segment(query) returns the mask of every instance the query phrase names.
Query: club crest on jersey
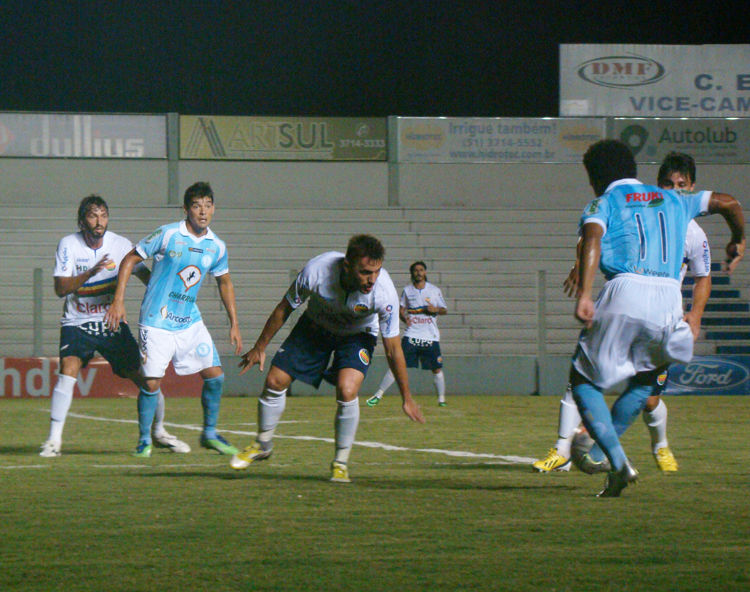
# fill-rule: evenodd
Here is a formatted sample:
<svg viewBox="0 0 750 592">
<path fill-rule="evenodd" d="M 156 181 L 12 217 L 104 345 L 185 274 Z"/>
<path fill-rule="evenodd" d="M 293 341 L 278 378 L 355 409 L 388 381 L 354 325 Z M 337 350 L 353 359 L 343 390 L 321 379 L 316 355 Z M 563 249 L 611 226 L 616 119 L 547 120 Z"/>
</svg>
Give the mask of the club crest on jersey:
<svg viewBox="0 0 750 592">
<path fill-rule="evenodd" d="M 105 266 L 108 271 L 113 271 L 116 267 L 116 263 L 112 262 L 111 262 Z"/>
<path fill-rule="evenodd" d="M 370 361 L 370 356 L 369 352 L 365 349 L 361 349 L 359 352 L 359 357 L 361 362 L 365 365 L 369 365 Z"/>
<path fill-rule="evenodd" d="M 185 286 L 186 291 L 200 282 L 201 278 L 201 271 L 197 266 L 191 265 L 182 269 L 178 274 L 178 275 L 182 280 Z"/>
<path fill-rule="evenodd" d="M 358 303 L 354 305 L 354 312 L 357 313 L 361 314 L 369 312 L 369 308 L 366 304 Z"/>
</svg>

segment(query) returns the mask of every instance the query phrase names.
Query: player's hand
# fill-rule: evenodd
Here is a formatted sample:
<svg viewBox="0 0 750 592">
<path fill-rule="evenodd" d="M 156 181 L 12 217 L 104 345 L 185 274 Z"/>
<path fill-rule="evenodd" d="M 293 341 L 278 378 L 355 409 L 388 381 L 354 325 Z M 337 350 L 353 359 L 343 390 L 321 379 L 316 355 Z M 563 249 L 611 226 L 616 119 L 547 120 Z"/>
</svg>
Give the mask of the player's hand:
<svg viewBox="0 0 750 592">
<path fill-rule="evenodd" d="M 744 238 L 741 242 L 731 242 L 727 244 L 726 250 L 725 271 L 729 274 L 731 274 L 744 256 L 746 242 Z"/>
<path fill-rule="evenodd" d="M 567 296 L 572 297 L 577 297 L 580 288 L 579 285 L 580 278 L 578 265 L 577 264 L 572 267 L 568 276 L 563 284 L 564 288 L 564 292 Z"/>
<path fill-rule="evenodd" d="M 575 313 L 575 317 L 584 324 L 587 328 L 591 328 L 595 310 L 595 305 L 593 301 L 590 297 L 585 297 L 581 296 L 578 300 Z"/>
<path fill-rule="evenodd" d="M 259 371 L 263 372 L 265 361 L 265 351 L 261 350 L 256 347 L 254 347 L 242 356 L 242 360 L 238 366 L 241 370 L 239 374 L 240 375 L 244 374 L 248 370 L 255 365 L 259 365 Z"/>
<path fill-rule="evenodd" d="M 242 348 L 242 340 L 240 331 L 238 327 L 230 327 L 230 343 L 235 344 L 235 355 L 240 355 Z"/>
<path fill-rule="evenodd" d="M 405 323 L 407 327 L 410 327 L 413 323 L 411 316 L 407 315 L 406 318 Z"/>
<path fill-rule="evenodd" d="M 404 401 L 402 408 L 406 415 L 413 421 L 424 424 L 425 420 L 420 408 L 417 404 L 412 398 L 408 398 L 408 399 Z"/>
<path fill-rule="evenodd" d="M 112 302 L 109 307 L 103 319 L 105 326 L 112 331 L 118 331 L 121 322 L 126 322 L 126 311 L 123 303 Z"/>
<path fill-rule="evenodd" d="M 699 336 L 701 319 L 695 315 L 693 315 L 692 311 L 685 314 L 684 320 L 689 326 L 693 335 L 695 341 L 697 341 Z"/>
<path fill-rule="evenodd" d="M 99 273 L 103 269 L 108 266 L 112 266 L 112 267 L 116 266 L 115 262 L 109 258 L 109 254 L 105 254 L 95 265 L 88 270 L 90 277 L 92 277 Z"/>
</svg>

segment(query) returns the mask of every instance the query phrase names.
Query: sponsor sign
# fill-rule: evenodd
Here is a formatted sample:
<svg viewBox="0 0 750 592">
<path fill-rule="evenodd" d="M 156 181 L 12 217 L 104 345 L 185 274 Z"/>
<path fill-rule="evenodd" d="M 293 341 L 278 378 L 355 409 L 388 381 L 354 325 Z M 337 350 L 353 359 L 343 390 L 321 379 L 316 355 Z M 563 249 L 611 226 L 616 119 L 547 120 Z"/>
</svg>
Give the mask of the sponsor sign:
<svg viewBox="0 0 750 592">
<path fill-rule="evenodd" d="M 0 358 L 0 379 L 2 383 L 0 398 L 49 398 L 56 383 L 60 358 Z M 125 396 L 136 397 L 139 389 L 129 380 L 114 375 L 109 364 L 102 358 L 94 358 L 78 375 L 73 397 L 101 398 Z M 176 375 L 170 364 L 162 383 L 162 389 L 170 396 L 199 396 L 203 387 L 199 374 L 184 376 Z"/>
<path fill-rule="evenodd" d="M 750 117 L 750 45 L 686 45 L 562 44 L 560 48 L 560 116 L 701 117 Z"/>
<path fill-rule="evenodd" d="M 571 162 L 580 163 L 582 156 L 591 144 L 605 137 L 605 119 L 497 118 L 419 118 L 397 117 L 395 121 L 396 133 L 395 150 L 391 160 L 403 163 L 500 163 L 515 162 L 530 163 L 553 162 Z"/>
<path fill-rule="evenodd" d="M 694 357 L 689 364 L 676 364 L 669 367 L 669 379 L 664 394 L 677 395 L 750 395 L 750 356 L 741 356 L 723 357 Z"/>
<path fill-rule="evenodd" d="M 0 113 L 0 157 L 77 158 L 101 158 L 108 159 L 131 158 L 163 159 L 167 157 L 166 115 L 88 115 L 21 113 Z"/>
<path fill-rule="evenodd" d="M 386 119 L 377 118 L 260 117 L 201 116 L 180 116 L 180 158 L 185 159 L 224 160 L 247 160 L 378 161 L 386 161 Z"/>
<path fill-rule="evenodd" d="M 614 120 L 613 127 L 614 138 L 622 140 L 631 147 L 639 163 L 660 163 L 669 151 L 677 151 L 691 155 L 698 163 L 735 163 L 750 162 L 750 119 L 627 119 L 619 118 Z"/>
</svg>

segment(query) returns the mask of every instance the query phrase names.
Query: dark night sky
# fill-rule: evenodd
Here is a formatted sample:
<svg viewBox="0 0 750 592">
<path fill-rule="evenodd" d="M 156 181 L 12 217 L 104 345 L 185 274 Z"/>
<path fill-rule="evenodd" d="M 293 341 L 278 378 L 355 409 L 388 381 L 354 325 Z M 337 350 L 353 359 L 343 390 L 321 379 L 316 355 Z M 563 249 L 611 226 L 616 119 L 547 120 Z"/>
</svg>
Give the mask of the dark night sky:
<svg viewBox="0 0 750 592">
<path fill-rule="evenodd" d="M 100 2 L 4 0 L 0 6 L 0 111 L 41 111 L 209 114 L 224 115 L 415 116 L 558 116 L 558 46 L 562 43 L 596 43 L 697 44 L 750 43 L 750 24 L 739 2 L 650 2 L 611 0 L 522 2 L 516 0 L 472 1 L 412 0 L 202 1 Z"/>
</svg>

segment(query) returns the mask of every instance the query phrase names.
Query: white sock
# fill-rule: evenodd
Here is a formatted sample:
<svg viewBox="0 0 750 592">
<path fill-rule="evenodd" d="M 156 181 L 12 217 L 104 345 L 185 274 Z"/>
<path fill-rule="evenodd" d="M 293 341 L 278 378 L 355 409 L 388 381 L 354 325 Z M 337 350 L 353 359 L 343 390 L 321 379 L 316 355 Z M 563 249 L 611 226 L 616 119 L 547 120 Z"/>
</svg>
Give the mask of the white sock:
<svg viewBox="0 0 750 592">
<path fill-rule="evenodd" d="M 163 425 L 165 414 L 165 398 L 160 388 L 158 395 L 157 405 L 153 423 L 152 426 L 152 435 L 156 437 L 160 437 L 167 433 Z"/>
<path fill-rule="evenodd" d="M 286 405 L 286 397 L 287 389 L 280 391 L 275 391 L 265 388 L 258 401 L 258 433 L 257 440 L 261 445 L 264 450 L 271 449 L 274 433 Z"/>
<path fill-rule="evenodd" d="M 435 387 L 439 402 L 445 402 L 445 386 L 444 375 L 442 371 L 435 374 L 433 374 L 433 382 Z"/>
<path fill-rule="evenodd" d="M 558 427 L 558 439 L 556 446 L 558 454 L 566 458 L 570 458 L 572 439 L 577 428 L 581 422 L 581 418 L 576 404 L 573 399 L 571 387 L 569 385 L 560 404 Z"/>
<path fill-rule="evenodd" d="M 376 397 L 381 398 L 385 392 L 395 382 L 395 378 L 391 370 L 389 369 L 384 376 L 379 387 L 378 392 L 376 392 Z"/>
<path fill-rule="evenodd" d="M 667 435 L 667 415 L 668 417 L 667 407 L 662 399 L 652 412 L 644 411 L 642 415 L 644 422 L 647 426 L 651 437 L 653 453 L 655 453 L 660 449 L 668 446 Z"/>
<path fill-rule="evenodd" d="M 76 384 L 76 378 L 60 374 L 52 393 L 50 411 L 50 429 L 48 441 L 49 440 L 61 443 L 63 430 L 67 415 L 73 399 L 73 391 Z"/>
<path fill-rule="evenodd" d="M 335 440 L 336 450 L 334 460 L 341 463 L 346 464 L 353 444 L 357 429 L 360 415 L 359 400 L 357 398 L 352 401 L 347 402 L 337 401 L 338 405 L 335 420 Z"/>
</svg>

